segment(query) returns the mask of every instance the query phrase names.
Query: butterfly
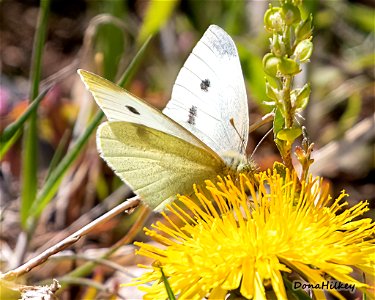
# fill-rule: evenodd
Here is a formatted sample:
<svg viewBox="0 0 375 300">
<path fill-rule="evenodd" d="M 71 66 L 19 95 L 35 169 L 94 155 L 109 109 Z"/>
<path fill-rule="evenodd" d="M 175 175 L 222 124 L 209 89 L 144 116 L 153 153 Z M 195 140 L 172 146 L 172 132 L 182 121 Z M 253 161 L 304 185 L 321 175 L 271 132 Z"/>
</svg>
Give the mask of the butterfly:
<svg viewBox="0 0 375 300">
<path fill-rule="evenodd" d="M 97 131 L 97 147 L 101 156 L 120 178 L 155 211 L 163 210 L 166 204 L 176 199 L 176 194 L 192 194 L 194 184 L 203 184 L 205 180 L 215 180 L 218 175 L 238 174 L 251 168 L 245 152 L 249 130 L 249 120 L 247 96 L 237 49 L 231 37 L 219 26 L 211 25 L 194 48 L 179 73 L 173 87 L 171 98 L 162 112 L 113 83 L 85 70 L 77 70 L 83 82 L 107 117 L 108 121 L 101 124 Z"/>
</svg>

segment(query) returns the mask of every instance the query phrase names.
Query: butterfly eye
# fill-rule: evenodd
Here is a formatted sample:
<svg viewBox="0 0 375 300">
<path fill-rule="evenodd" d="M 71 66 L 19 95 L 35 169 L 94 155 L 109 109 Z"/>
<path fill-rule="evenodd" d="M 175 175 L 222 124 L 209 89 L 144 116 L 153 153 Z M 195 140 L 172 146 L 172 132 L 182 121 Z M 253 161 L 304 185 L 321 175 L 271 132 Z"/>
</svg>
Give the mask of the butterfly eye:
<svg viewBox="0 0 375 300">
<path fill-rule="evenodd" d="M 209 79 L 204 79 L 203 81 L 202 79 L 200 86 L 201 90 L 205 91 L 206 92 L 207 92 L 209 87 L 210 87 L 210 83 Z"/>
<path fill-rule="evenodd" d="M 132 113 L 137 115 L 141 115 L 140 114 L 134 107 L 126 105 L 126 108 Z"/>
<path fill-rule="evenodd" d="M 195 121 L 197 114 L 197 107 L 193 105 L 189 110 L 189 114 L 187 123 L 188 122 L 191 125 L 195 125 Z"/>
</svg>

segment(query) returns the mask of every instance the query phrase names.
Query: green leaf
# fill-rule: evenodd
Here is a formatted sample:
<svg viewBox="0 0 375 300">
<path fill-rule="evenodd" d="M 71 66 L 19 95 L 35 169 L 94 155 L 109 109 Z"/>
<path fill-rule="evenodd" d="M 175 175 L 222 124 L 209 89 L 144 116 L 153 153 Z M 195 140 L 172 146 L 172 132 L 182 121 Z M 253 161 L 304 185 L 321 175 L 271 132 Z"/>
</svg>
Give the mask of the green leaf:
<svg viewBox="0 0 375 300">
<path fill-rule="evenodd" d="M 304 109 L 308 103 L 309 98 L 311 90 L 310 85 L 311 84 L 306 84 L 300 89 L 296 89 L 295 91 L 297 92 L 296 99 L 295 107 L 298 109 Z"/>
<path fill-rule="evenodd" d="M 178 2 L 177 0 L 162 1 L 158 0 L 151 0 L 148 5 L 148 7 L 145 16 L 144 21 L 140 30 L 140 33 L 138 37 L 138 44 L 144 43 L 147 38 L 151 35 L 153 35 L 159 31 L 165 24 L 168 20 Z"/>
<path fill-rule="evenodd" d="M 305 20 L 300 22 L 296 28 L 295 32 L 296 38 L 297 41 L 301 41 L 305 39 L 309 39 L 312 35 L 312 15 L 310 14 Z"/>
<path fill-rule="evenodd" d="M 288 141 L 289 143 L 293 143 L 297 137 L 298 138 L 302 133 L 302 131 L 300 127 L 297 127 L 293 128 L 288 128 L 280 130 L 277 134 L 277 138 L 284 141 Z"/>
<path fill-rule="evenodd" d="M 275 105 L 278 100 L 278 90 L 272 87 L 270 83 L 266 82 L 266 93 L 267 97 L 273 100 L 274 102 L 275 100 Z"/>
</svg>

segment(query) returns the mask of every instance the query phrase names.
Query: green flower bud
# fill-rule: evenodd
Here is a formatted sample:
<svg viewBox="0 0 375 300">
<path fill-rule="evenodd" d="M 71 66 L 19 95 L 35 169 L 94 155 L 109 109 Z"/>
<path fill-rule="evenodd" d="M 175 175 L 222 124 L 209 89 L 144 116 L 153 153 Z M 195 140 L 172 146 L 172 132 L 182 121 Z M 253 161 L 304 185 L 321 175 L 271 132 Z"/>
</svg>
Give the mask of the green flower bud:
<svg viewBox="0 0 375 300">
<path fill-rule="evenodd" d="M 265 28 L 269 31 L 273 32 L 274 31 L 278 32 L 282 32 L 284 26 L 284 22 L 281 13 L 282 11 L 280 7 L 270 7 L 266 12 L 264 16 L 264 20 Z"/>
<path fill-rule="evenodd" d="M 297 62 L 291 59 L 285 57 L 281 59 L 280 58 L 280 62 L 278 66 L 278 70 L 284 75 L 295 75 L 299 73 L 301 71 Z"/>
<path fill-rule="evenodd" d="M 310 14 L 308 18 L 305 20 L 299 23 L 295 31 L 296 39 L 297 41 L 301 41 L 305 39 L 309 39 L 312 35 L 312 15 Z"/>
<path fill-rule="evenodd" d="M 308 39 L 306 39 L 299 42 L 294 51 L 294 58 L 298 61 L 303 62 L 301 63 L 308 61 L 312 54 L 313 48 L 313 43 Z"/>
<path fill-rule="evenodd" d="M 278 66 L 281 60 L 277 57 L 272 54 L 273 53 L 269 53 L 265 55 L 263 59 L 263 67 L 266 74 L 273 77 L 276 77 L 278 70 Z"/>
<path fill-rule="evenodd" d="M 301 18 L 301 16 L 299 8 L 290 3 L 287 3 L 282 5 L 282 12 L 284 20 L 287 25 L 291 25 L 300 22 Z"/>
</svg>

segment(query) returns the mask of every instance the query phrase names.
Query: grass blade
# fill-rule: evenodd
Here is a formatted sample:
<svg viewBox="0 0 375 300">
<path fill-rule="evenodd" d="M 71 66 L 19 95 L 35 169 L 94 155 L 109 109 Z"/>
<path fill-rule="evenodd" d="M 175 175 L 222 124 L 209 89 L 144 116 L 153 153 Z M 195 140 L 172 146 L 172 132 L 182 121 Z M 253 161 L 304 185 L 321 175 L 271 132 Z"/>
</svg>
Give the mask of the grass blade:
<svg viewBox="0 0 375 300">
<path fill-rule="evenodd" d="M 21 135 L 22 130 L 20 129 L 19 128 L 11 137 L 11 138 L 6 141 L 1 140 L 1 137 L 0 140 L 0 162 L 4 157 L 5 155 L 11 147 L 18 139 Z"/>
<path fill-rule="evenodd" d="M 160 270 L 162 274 L 162 277 L 164 285 L 165 286 L 168 297 L 169 300 L 176 300 L 176 298 L 169 284 L 168 280 L 165 275 L 163 270 L 160 266 Z"/>
<path fill-rule="evenodd" d="M 61 161 L 65 153 L 64 149 L 66 148 L 69 142 L 70 131 L 68 130 L 66 130 L 62 136 L 58 145 L 56 149 L 49 165 L 48 171 L 46 177 L 46 179 L 47 181 L 52 172 L 56 167 L 57 166 L 59 161 Z"/>
<path fill-rule="evenodd" d="M 125 70 L 117 84 L 120 86 L 125 86 L 125 84 L 129 82 L 132 77 L 137 69 L 142 57 L 143 57 L 145 51 L 152 37 L 153 36 L 149 36 L 145 41 L 138 51 L 135 56 L 129 64 L 128 68 Z"/>
<path fill-rule="evenodd" d="M 17 120 L 7 126 L 4 130 L 0 137 L 1 144 L 9 141 L 24 124 L 28 119 L 31 115 L 31 114 L 35 112 L 40 103 L 44 98 L 48 91 L 48 89 L 46 89 L 37 96 L 34 100 Z"/>
<path fill-rule="evenodd" d="M 26 223 L 32 203 L 34 202 L 37 192 L 37 141 L 38 137 L 37 130 L 37 114 L 34 109 L 30 114 L 29 119 L 26 125 L 23 137 L 22 160 L 22 176 L 21 205 L 20 211 L 21 219 L 21 225 L 26 228 Z M 34 41 L 32 61 L 31 74 L 30 78 L 32 85 L 30 92 L 30 101 L 34 101 L 38 94 L 41 74 L 41 66 L 43 47 L 45 43 L 47 28 L 47 22 L 49 14 L 49 0 L 42 0 L 38 18 L 38 22 Z"/>
</svg>

